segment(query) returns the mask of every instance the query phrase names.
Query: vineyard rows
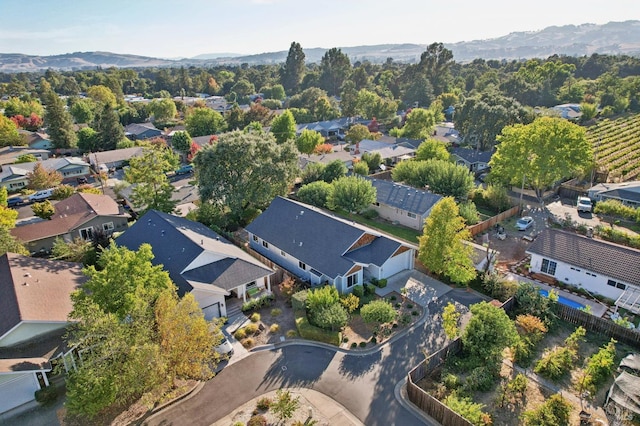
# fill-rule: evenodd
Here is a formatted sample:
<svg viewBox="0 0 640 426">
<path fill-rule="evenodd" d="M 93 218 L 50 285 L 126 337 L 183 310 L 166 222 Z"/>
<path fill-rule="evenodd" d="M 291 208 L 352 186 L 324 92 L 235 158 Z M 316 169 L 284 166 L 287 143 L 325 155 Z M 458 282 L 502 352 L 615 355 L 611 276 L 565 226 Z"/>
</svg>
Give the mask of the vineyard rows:
<svg viewBox="0 0 640 426">
<path fill-rule="evenodd" d="M 605 119 L 587 128 L 587 139 L 593 144 L 597 165 L 599 170 L 608 172 L 608 181 L 627 181 L 640 179 L 640 114 L 622 116 L 614 120 Z"/>
</svg>

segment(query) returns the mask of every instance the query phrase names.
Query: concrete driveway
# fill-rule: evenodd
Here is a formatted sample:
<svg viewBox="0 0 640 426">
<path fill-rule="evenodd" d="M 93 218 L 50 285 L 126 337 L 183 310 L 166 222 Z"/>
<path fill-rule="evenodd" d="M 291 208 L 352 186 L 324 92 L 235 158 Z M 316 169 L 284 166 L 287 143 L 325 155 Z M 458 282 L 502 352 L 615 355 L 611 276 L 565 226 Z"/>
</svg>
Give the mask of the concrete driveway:
<svg viewBox="0 0 640 426">
<path fill-rule="evenodd" d="M 387 286 L 383 288 L 376 288 L 376 294 L 383 297 L 393 292 L 401 293 L 403 287 L 407 289 L 407 298 L 424 307 L 428 306 L 429 303 L 438 299 L 452 290 L 449 286 L 427 275 L 416 270 L 406 270 L 390 277 L 387 281 Z"/>
<path fill-rule="evenodd" d="M 607 223 L 602 221 L 594 214 L 590 212 L 578 212 L 576 208 L 576 204 L 574 200 L 563 199 L 555 201 L 547 205 L 547 209 L 550 215 L 553 215 L 557 221 L 561 221 L 569 217 L 573 221 L 586 226 L 595 227 L 599 225 L 608 225 Z"/>
</svg>

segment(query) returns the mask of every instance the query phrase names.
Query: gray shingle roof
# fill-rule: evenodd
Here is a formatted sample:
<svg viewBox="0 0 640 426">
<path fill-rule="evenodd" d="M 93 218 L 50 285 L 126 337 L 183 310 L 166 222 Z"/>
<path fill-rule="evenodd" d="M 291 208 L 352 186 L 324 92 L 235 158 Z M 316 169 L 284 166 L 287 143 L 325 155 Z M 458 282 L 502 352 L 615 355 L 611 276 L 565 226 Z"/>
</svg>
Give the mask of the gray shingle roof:
<svg viewBox="0 0 640 426">
<path fill-rule="evenodd" d="M 474 149 L 457 147 L 459 148 L 451 148 L 450 151 L 451 154 L 456 155 L 469 163 L 475 163 L 479 162 L 488 163 L 493 155 L 493 151 L 478 151 Z"/>
<path fill-rule="evenodd" d="M 381 266 L 403 243 L 365 227 L 328 214 L 314 207 L 278 196 L 266 210 L 249 225 L 246 230 L 298 259 L 314 269 L 332 278 L 343 275 L 353 267 L 355 261 L 367 264 L 371 263 Z M 365 232 L 378 236 L 371 244 L 349 253 L 344 254 Z"/>
<path fill-rule="evenodd" d="M 188 280 L 206 283 L 226 289 L 237 287 L 271 274 L 272 270 L 201 223 L 153 210 L 150 210 L 116 240 L 117 244 L 136 251 L 144 243 L 150 244 L 155 257 L 152 263 L 164 265 L 174 283 L 178 286 L 181 295 L 193 289 Z M 205 253 L 211 254 L 210 261 L 199 267 L 185 271 L 192 261 Z"/>
<path fill-rule="evenodd" d="M 391 181 L 367 178 L 377 190 L 376 198 L 378 203 L 387 205 L 420 215 L 422 215 L 429 211 L 434 205 L 443 198 L 439 195 L 427 191 L 421 190 L 408 186 L 395 183 Z"/>
<path fill-rule="evenodd" d="M 588 238 L 580 235 L 552 229 L 545 229 L 530 246 L 527 252 L 537 254 L 547 258 L 553 259 L 628 283 L 640 286 L 640 251 L 600 240 Z"/>
</svg>

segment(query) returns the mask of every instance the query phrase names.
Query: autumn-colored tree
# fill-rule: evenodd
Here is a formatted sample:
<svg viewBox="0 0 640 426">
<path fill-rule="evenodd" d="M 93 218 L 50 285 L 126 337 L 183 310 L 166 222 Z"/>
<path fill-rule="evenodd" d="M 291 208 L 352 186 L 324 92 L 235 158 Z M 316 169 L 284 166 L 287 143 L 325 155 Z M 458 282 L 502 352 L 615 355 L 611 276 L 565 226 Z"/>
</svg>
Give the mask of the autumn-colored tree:
<svg viewBox="0 0 640 426">
<path fill-rule="evenodd" d="M 32 210 L 35 216 L 43 219 L 50 220 L 55 213 L 54 208 L 52 204 L 49 200 L 45 200 L 42 202 L 37 202 L 31 205 Z"/>
<path fill-rule="evenodd" d="M 28 188 L 36 191 L 54 187 L 60 184 L 63 178 L 61 174 L 54 170 L 48 170 L 43 167 L 41 163 L 37 163 L 32 171 L 27 174 Z"/>
<path fill-rule="evenodd" d="M 18 132 L 18 128 L 14 121 L 0 114 L 0 146 L 26 145 L 26 140 Z"/>
<path fill-rule="evenodd" d="M 315 147 L 314 152 L 314 154 L 327 154 L 333 152 L 333 145 L 332 145 L 328 143 L 324 143 L 319 145 Z"/>
</svg>

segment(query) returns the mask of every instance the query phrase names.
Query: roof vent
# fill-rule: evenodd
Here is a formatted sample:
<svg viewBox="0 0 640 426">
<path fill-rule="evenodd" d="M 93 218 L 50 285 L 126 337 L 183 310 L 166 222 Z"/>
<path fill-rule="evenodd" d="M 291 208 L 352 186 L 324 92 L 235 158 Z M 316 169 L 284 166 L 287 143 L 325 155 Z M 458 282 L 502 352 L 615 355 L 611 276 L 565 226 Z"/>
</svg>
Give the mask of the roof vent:
<svg viewBox="0 0 640 426">
<path fill-rule="evenodd" d="M 164 236 L 165 234 L 165 230 L 162 230 L 161 232 L 161 236 Z"/>
<path fill-rule="evenodd" d="M 31 277 L 31 274 L 27 272 L 27 273 L 24 274 L 24 277 Z"/>
<path fill-rule="evenodd" d="M 299 245 L 301 248 L 303 244 L 302 240 L 300 243 L 299 241 Z"/>
<path fill-rule="evenodd" d="M 25 286 L 29 286 L 30 285 L 26 282 L 25 282 L 21 285 Z"/>
<path fill-rule="evenodd" d="M 303 215 L 304 214 L 304 210 L 301 210 L 300 213 L 300 215 Z"/>
<path fill-rule="evenodd" d="M 205 240 L 201 239 L 201 245 L 204 245 L 204 241 Z"/>
</svg>

